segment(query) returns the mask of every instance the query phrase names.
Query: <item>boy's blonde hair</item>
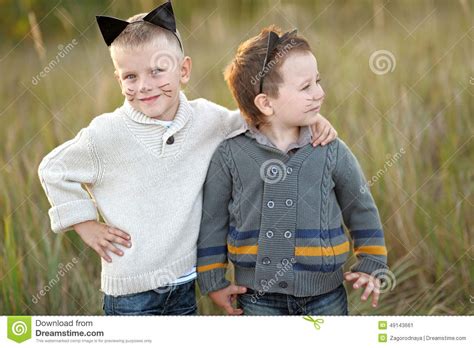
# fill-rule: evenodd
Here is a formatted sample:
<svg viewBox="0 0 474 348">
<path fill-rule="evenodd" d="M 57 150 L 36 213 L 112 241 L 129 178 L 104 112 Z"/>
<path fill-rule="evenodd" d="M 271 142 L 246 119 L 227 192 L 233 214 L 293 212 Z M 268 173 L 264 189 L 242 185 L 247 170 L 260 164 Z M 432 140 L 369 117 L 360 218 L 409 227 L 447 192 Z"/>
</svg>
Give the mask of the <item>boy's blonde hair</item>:
<svg viewBox="0 0 474 348">
<path fill-rule="evenodd" d="M 179 57 L 183 57 L 184 54 L 180 44 L 174 34 L 170 31 L 148 22 L 142 20 L 148 13 L 140 13 L 129 18 L 126 20 L 130 23 L 111 44 L 110 47 L 111 52 L 116 49 L 127 49 L 140 47 L 153 42 L 158 39 L 164 41 L 168 49 L 176 52 Z M 177 32 L 178 37 L 180 37 L 178 30 Z"/>
</svg>

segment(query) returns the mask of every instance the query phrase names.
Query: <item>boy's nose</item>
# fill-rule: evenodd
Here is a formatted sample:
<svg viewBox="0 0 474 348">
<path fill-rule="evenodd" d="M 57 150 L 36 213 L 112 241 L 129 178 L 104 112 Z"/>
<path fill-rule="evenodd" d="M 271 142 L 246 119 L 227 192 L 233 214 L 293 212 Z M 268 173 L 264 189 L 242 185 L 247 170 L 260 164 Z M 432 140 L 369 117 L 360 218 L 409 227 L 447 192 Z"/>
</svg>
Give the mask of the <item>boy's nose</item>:
<svg viewBox="0 0 474 348">
<path fill-rule="evenodd" d="M 147 85 L 142 85 L 140 89 L 140 92 L 143 93 L 150 91 L 151 91 L 151 87 Z"/>
<path fill-rule="evenodd" d="M 319 87 L 317 88 L 313 97 L 316 100 L 320 100 L 325 98 L 325 93 L 321 86 L 317 86 Z"/>
<path fill-rule="evenodd" d="M 147 92 L 152 90 L 151 83 L 149 83 L 148 79 L 143 79 L 141 84 L 140 87 L 139 91 L 142 93 Z"/>
</svg>

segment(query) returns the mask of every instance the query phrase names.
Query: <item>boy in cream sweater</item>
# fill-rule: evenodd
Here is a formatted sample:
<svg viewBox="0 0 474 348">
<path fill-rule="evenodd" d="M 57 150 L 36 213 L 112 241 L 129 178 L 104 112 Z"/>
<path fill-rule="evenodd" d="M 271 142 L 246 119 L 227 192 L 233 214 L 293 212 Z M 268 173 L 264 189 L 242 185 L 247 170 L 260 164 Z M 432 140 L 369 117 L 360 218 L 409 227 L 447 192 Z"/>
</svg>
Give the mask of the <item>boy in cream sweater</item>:
<svg viewBox="0 0 474 348">
<path fill-rule="evenodd" d="M 49 211 L 52 231 L 59 233 L 74 229 L 86 243 L 102 257 L 101 289 L 104 293 L 104 312 L 109 315 L 155 314 L 172 315 L 194 314 L 196 310 L 194 287 L 197 242 L 202 208 L 202 188 L 211 157 L 220 142 L 244 125 L 239 111 L 231 111 L 204 99 L 189 101 L 179 87 L 189 82 L 191 70 L 191 58 L 184 55 L 182 43 L 177 31 L 171 3 L 167 2 L 149 13 L 134 16 L 125 21 L 109 17 L 98 17 L 99 27 L 110 52 L 115 69 L 115 74 L 125 98 L 124 104 L 113 111 L 96 117 L 72 139 L 59 146 L 45 157 L 39 167 L 39 177 L 52 207 Z M 327 120 L 319 116 L 313 128 L 320 131 L 313 143 L 327 143 L 337 136 Z M 99 212 L 106 223 L 99 222 Z"/>
</svg>

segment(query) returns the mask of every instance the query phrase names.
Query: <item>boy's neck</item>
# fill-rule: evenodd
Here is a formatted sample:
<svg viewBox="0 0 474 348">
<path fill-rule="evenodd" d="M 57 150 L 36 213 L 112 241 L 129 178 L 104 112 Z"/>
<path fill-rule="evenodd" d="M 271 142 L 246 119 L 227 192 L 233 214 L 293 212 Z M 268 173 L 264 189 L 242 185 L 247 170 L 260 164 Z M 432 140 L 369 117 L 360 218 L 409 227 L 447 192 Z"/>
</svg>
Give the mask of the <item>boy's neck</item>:
<svg viewBox="0 0 474 348">
<path fill-rule="evenodd" d="M 174 105 L 168 110 L 167 110 L 162 114 L 161 115 L 152 117 L 152 118 L 163 121 L 173 121 L 177 113 L 179 106 L 179 98 L 177 103 Z"/>
<path fill-rule="evenodd" d="M 289 145 L 297 142 L 299 138 L 300 134 L 300 127 L 298 126 L 291 127 L 275 123 L 271 123 L 267 125 L 263 125 L 259 127 L 259 131 L 269 138 L 270 140 L 277 148 L 286 153 Z"/>
</svg>

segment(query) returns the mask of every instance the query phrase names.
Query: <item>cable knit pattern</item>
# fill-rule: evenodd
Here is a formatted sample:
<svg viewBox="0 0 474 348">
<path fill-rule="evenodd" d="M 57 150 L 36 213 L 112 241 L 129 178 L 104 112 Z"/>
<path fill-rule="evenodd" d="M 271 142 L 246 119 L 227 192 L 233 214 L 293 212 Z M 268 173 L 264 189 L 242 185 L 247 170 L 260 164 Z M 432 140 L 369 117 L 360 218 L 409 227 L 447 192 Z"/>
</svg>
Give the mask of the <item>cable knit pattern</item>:
<svg viewBox="0 0 474 348">
<path fill-rule="evenodd" d="M 350 149 L 339 138 L 327 146 L 314 148 L 308 143 L 291 155 L 278 150 L 262 137 L 256 138 L 248 131 L 224 142 L 218 147 L 212 159 L 204 186 L 203 203 L 203 213 L 198 244 L 198 280 L 202 293 L 218 290 L 230 284 L 225 278 L 225 271 L 229 260 L 235 265 L 235 283 L 257 291 L 281 293 L 301 297 L 323 294 L 340 286 L 343 280 L 343 267 L 350 255 L 350 244 L 342 224 L 349 229 L 357 261 L 352 266 L 352 270 L 382 277 L 387 268 L 383 230 L 375 203 L 369 192 L 359 189 L 366 184 L 362 171 Z"/>
<path fill-rule="evenodd" d="M 181 92 L 179 108 L 172 124 L 168 129 L 155 120 L 133 109 L 128 102 L 113 112 L 95 117 L 88 127 L 81 130 L 76 137 L 55 149 L 42 160 L 38 172 L 43 187 L 51 204 L 49 212 L 52 230 L 59 233 L 72 229 L 73 225 L 90 220 L 97 220 L 99 213 L 107 224 L 120 229 L 130 234 L 132 245 L 130 249 L 119 246 L 124 252 L 122 258 L 110 252 L 112 263 L 102 262 L 101 288 L 108 295 L 122 295 L 143 292 L 168 284 L 181 276 L 196 264 L 196 246 L 202 209 L 202 188 L 211 157 L 217 147 L 227 136 L 223 129 L 234 132 L 244 126 L 239 111 L 230 111 L 220 106 L 203 99 L 189 102 Z M 174 140 L 171 145 L 167 141 L 171 136 Z"/>
</svg>

